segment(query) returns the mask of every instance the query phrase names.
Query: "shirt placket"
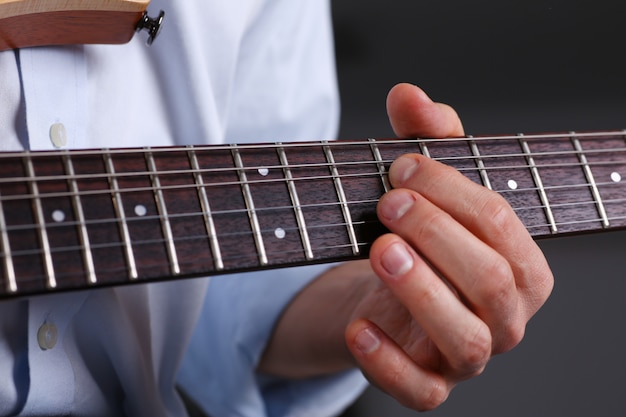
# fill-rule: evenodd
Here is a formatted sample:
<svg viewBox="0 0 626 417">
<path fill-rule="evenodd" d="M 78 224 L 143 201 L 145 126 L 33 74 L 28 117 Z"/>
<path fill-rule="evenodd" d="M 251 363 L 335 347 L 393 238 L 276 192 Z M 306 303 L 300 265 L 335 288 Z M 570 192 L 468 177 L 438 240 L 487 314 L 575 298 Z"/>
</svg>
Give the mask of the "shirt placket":
<svg viewBox="0 0 626 417">
<path fill-rule="evenodd" d="M 19 58 L 25 106 L 26 125 L 30 150 L 50 150 L 81 147 L 85 140 L 87 117 L 87 62 L 81 46 L 36 49 L 38 48 L 21 50 Z"/>
<path fill-rule="evenodd" d="M 20 76 L 25 106 L 25 122 L 29 150 L 56 150 L 80 147 L 84 139 L 87 116 L 86 81 L 86 60 L 81 47 L 53 48 L 33 48 L 19 51 Z M 84 301 L 85 295 L 72 293 L 37 296 L 29 300 L 28 335 L 29 392 L 22 413 L 26 415 L 44 415 L 52 410 L 56 413 L 71 413 L 74 402 L 75 384 L 74 371 L 65 349 L 66 332 L 73 317 Z"/>
</svg>

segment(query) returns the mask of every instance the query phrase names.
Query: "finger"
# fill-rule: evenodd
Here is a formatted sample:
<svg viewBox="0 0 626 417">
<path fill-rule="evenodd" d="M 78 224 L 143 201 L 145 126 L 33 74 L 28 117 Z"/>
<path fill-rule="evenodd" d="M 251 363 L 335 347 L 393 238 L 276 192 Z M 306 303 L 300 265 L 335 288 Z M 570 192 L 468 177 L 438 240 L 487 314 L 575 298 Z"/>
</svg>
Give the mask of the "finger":
<svg viewBox="0 0 626 417">
<path fill-rule="evenodd" d="M 476 375 L 481 372 L 491 355 L 492 340 L 490 331 L 486 324 L 471 311 L 466 306 L 430 266 L 419 256 L 399 236 L 388 234 L 378 239 L 371 248 L 370 257 L 372 268 L 410 313 L 412 317 L 430 337 L 445 359 L 442 370 L 457 379 L 465 379 Z"/>
<path fill-rule="evenodd" d="M 448 214 L 416 192 L 405 189 L 396 189 L 386 194 L 380 201 L 378 211 L 379 218 L 390 230 L 397 233 L 429 261 L 453 286 L 458 292 L 461 298 L 489 327 L 493 336 L 493 349 L 498 352 L 509 349 L 521 340 L 526 320 L 519 312 L 518 295 L 514 277 L 508 263 L 501 255 L 479 239 Z M 432 276 L 432 282 L 427 281 L 427 290 L 440 297 L 445 284 L 426 266 L 427 271 L 414 272 L 422 278 Z M 439 301 L 445 310 L 445 302 L 452 304 L 452 293 Z M 461 316 L 463 311 L 455 311 L 456 316 Z M 440 322 L 435 322 L 432 326 L 441 326 Z M 449 355 L 459 354 L 452 350 Z M 475 327 L 467 328 L 473 332 Z M 438 282 L 442 283 L 438 286 L 434 285 Z M 377 254 L 373 247 L 372 253 Z M 372 264 L 377 272 L 376 265 Z"/>
<path fill-rule="evenodd" d="M 521 291 L 524 313 L 528 320 L 545 300 L 552 290 L 553 280 L 544 256 L 508 203 L 498 194 L 469 180 L 454 169 L 419 155 L 406 155 L 395 161 L 390 168 L 389 177 L 395 188 L 408 188 L 418 192 L 444 211 L 448 213 L 462 225 L 503 256 L 509 263 L 516 280 L 516 285 Z"/>
<path fill-rule="evenodd" d="M 390 339 L 374 324 L 364 319 L 358 319 L 348 325 L 346 332 L 346 342 L 348 347 L 364 372 L 372 383 L 393 397 L 404 406 L 421 411 L 429 410 L 435 408 L 444 402 L 451 390 L 445 378 L 433 372 L 422 369 L 397 345 Z"/>
<path fill-rule="evenodd" d="M 400 137 L 424 137 L 437 138 L 463 136 L 463 129 L 462 124 L 456 112 L 448 105 L 433 102 L 421 89 L 413 85 L 404 83 L 394 86 L 390 91 L 387 98 L 387 110 L 394 132 Z"/>
</svg>

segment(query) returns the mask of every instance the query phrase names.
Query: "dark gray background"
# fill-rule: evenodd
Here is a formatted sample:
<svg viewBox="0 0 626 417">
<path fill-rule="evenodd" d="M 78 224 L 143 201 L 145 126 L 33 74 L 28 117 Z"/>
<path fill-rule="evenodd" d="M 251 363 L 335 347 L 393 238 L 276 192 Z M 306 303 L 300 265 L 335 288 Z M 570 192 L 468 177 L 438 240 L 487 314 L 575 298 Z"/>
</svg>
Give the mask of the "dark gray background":
<svg viewBox="0 0 626 417">
<path fill-rule="evenodd" d="M 579 1 L 414 0 L 364 1 L 333 1 L 340 84 L 343 104 L 341 138 L 391 137 L 384 108 L 387 90 L 402 80 L 420 85 L 435 99 L 453 104 L 461 116 L 468 134 L 502 134 L 626 128 L 626 2 L 611 0 Z M 626 232 L 546 240 L 540 242 L 555 272 L 556 286 L 552 298 L 529 325 L 526 338 L 516 350 L 495 358 L 483 375 L 456 388 L 447 403 L 428 416 L 535 416 L 626 416 Z M 371 388 L 347 414 L 354 417 L 416 415 Z"/>
</svg>

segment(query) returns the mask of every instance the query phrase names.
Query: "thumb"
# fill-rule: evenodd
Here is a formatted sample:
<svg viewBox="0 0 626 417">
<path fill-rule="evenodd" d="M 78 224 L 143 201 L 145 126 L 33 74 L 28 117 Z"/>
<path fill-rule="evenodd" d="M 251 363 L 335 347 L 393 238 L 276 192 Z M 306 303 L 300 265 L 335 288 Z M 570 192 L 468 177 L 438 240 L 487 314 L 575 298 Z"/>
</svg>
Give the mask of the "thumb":
<svg viewBox="0 0 626 417">
<path fill-rule="evenodd" d="M 445 104 L 433 102 L 420 87 L 405 83 L 394 86 L 390 91 L 387 98 L 387 110 L 390 121 L 395 134 L 402 138 L 415 137 L 439 138 L 464 136 L 464 132 L 462 124 L 455 110 L 451 107 Z"/>
</svg>

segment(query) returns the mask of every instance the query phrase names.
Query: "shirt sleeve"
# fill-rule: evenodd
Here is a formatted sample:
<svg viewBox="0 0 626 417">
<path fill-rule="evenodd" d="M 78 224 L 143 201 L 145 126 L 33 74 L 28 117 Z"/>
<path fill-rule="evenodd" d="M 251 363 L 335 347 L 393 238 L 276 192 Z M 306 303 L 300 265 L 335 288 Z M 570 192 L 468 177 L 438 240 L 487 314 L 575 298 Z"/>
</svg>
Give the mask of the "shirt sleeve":
<svg viewBox="0 0 626 417">
<path fill-rule="evenodd" d="M 358 396 L 366 386 L 366 381 L 358 370 L 344 372 L 336 375 L 295 381 L 259 376 L 255 371 L 259 360 L 277 319 L 293 297 L 314 278 L 326 269 L 327 265 L 314 266 L 221 276 L 212 278 L 206 300 L 187 353 L 183 361 L 178 380 L 180 387 L 200 406 L 210 415 L 218 416 L 225 415 L 252 417 L 297 416 L 328 416 L 338 414 Z"/>
</svg>

